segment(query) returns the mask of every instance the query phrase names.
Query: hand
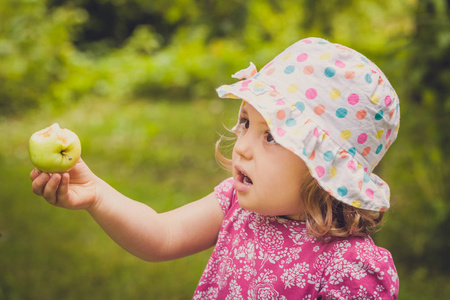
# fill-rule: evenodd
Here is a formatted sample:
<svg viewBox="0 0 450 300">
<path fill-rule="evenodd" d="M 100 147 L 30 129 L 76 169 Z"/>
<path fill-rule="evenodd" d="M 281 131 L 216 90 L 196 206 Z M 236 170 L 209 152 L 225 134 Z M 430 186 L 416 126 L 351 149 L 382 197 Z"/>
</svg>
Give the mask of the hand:
<svg viewBox="0 0 450 300">
<path fill-rule="evenodd" d="M 32 170 L 30 174 L 30 177 L 32 181 L 32 189 L 35 194 L 44 198 L 49 203 L 56 206 L 74 210 L 87 209 L 93 205 L 95 205 L 98 200 L 97 192 L 100 181 L 84 162 L 81 158 L 73 169 L 66 173 L 61 174 L 57 173 L 50 174 L 48 173 L 44 173 L 36 169 Z"/>
</svg>

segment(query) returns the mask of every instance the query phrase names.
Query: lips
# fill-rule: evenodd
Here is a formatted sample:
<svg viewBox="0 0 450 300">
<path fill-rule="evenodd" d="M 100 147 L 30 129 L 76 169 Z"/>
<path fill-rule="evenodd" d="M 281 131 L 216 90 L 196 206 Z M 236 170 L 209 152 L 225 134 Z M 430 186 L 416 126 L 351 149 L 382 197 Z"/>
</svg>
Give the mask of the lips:
<svg viewBox="0 0 450 300">
<path fill-rule="evenodd" d="M 252 187 L 253 183 L 252 179 L 250 178 L 243 168 L 239 166 L 235 166 L 235 178 L 233 186 L 237 191 L 243 193 L 248 191 Z"/>
</svg>

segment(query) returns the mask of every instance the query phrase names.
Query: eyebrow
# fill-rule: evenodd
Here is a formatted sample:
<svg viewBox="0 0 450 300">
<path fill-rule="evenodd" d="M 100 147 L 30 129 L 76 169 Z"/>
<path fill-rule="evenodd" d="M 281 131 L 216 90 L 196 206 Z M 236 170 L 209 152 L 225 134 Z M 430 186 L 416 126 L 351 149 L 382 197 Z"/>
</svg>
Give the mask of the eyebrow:
<svg viewBox="0 0 450 300">
<path fill-rule="evenodd" d="M 245 117 L 249 117 L 249 113 L 247 112 L 246 108 L 242 107 L 240 111 L 241 111 L 241 114 Z M 264 117 L 263 116 L 263 120 L 258 122 L 258 124 L 263 124 L 267 126 L 269 129 L 269 127 Z M 259 113 L 258 110 L 257 112 Z"/>
<path fill-rule="evenodd" d="M 243 108 L 240 109 L 239 117 L 243 116 L 244 117 L 248 117 L 248 112 Z"/>
<path fill-rule="evenodd" d="M 240 109 L 240 111 L 241 113 L 248 114 L 247 110 L 243 105 Z"/>
</svg>

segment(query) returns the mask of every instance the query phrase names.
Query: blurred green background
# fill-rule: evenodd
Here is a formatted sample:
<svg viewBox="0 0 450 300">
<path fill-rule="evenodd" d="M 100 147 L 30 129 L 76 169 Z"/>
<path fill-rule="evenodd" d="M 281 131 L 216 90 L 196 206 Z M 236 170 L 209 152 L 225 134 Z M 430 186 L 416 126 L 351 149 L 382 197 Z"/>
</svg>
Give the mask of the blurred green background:
<svg viewBox="0 0 450 300">
<path fill-rule="evenodd" d="M 0 8 L 0 299 L 190 299 L 212 250 L 176 261 L 154 264 L 141 261 L 128 254 L 109 239 L 85 212 L 68 211 L 50 206 L 31 192 L 29 173 L 32 168 L 27 151 L 28 138 L 35 131 L 56 122 L 76 132 L 82 141 L 84 159 L 94 172 L 125 194 L 164 212 L 209 193 L 215 185 L 228 175 L 217 166 L 214 157 L 214 143 L 233 123 L 239 105 L 237 101 L 218 100 L 214 90 L 219 85 L 232 82 L 230 75 L 254 62 L 259 68 L 292 43 L 307 36 L 320 36 L 353 48 L 365 54 L 383 69 L 400 96 L 402 119 L 399 137 L 376 170 L 391 186 L 391 204 L 383 229 L 373 237 L 379 245 L 388 248 L 393 254 L 400 275 L 400 299 L 441 299 L 450 294 L 449 146 L 450 142 L 450 1 L 438 0 L 258 0 L 171 0 L 1 0 Z"/>
</svg>

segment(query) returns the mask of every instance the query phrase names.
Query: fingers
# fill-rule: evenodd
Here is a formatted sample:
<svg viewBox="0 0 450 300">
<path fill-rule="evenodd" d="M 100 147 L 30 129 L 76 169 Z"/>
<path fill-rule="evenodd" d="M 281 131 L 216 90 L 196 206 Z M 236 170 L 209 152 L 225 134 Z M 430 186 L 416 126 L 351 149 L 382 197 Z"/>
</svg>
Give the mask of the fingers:
<svg viewBox="0 0 450 300">
<path fill-rule="evenodd" d="M 33 181 L 32 186 L 32 190 L 36 195 L 41 196 L 49 203 L 56 206 L 60 202 L 64 202 L 67 197 L 69 188 L 68 189 L 70 177 L 68 173 L 61 174 L 57 173 L 50 174 L 41 172 L 36 170 L 33 170 L 30 175 L 30 177 Z"/>
<path fill-rule="evenodd" d="M 59 173 L 55 173 L 50 176 L 50 177 L 45 186 L 43 190 L 42 196 L 52 205 L 56 205 L 58 200 L 58 188 L 60 184 L 61 179 L 61 175 Z"/>
<path fill-rule="evenodd" d="M 38 174 L 39 170 L 38 172 L 36 169 L 31 172 L 30 176 L 33 181 L 32 184 L 32 192 L 39 196 L 43 196 L 44 189 L 46 185 L 50 178 L 50 175 L 47 173 L 40 173 Z"/>
<path fill-rule="evenodd" d="M 32 170 L 30 174 L 30 178 L 33 182 L 34 180 L 35 179 L 42 173 L 42 172 L 36 168 Z"/>
<path fill-rule="evenodd" d="M 66 199 L 68 198 L 69 190 L 69 185 L 70 175 L 67 173 L 63 173 L 62 175 L 61 173 L 61 178 L 57 192 L 57 196 L 55 205 L 59 203 L 62 204 L 61 202 L 67 202 Z"/>
</svg>

